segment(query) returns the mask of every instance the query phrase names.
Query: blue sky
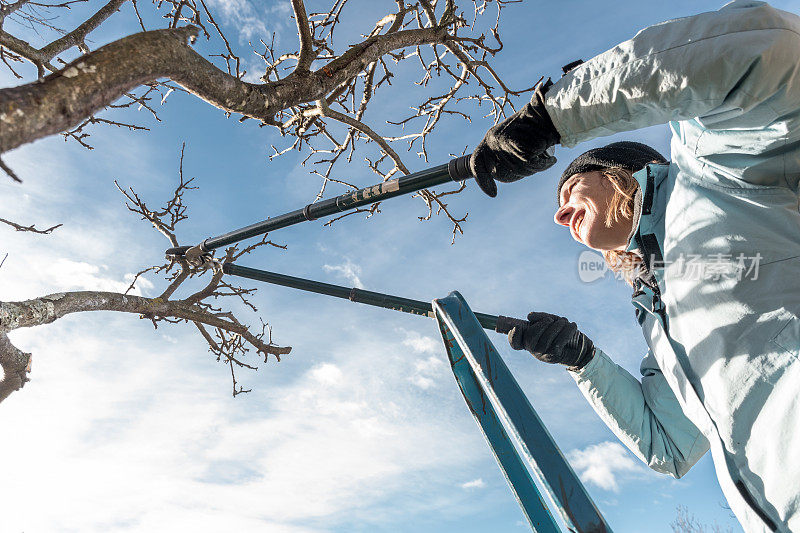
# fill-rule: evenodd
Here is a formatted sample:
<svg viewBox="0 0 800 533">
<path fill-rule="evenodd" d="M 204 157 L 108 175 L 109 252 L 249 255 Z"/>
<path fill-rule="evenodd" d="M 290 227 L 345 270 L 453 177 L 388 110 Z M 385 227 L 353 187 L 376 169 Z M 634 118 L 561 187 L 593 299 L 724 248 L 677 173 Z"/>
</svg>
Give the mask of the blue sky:
<svg viewBox="0 0 800 533">
<path fill-rule="evenodd" d="M 434 321 L 277 287 L 259 286 L 255 301 L 278 343 L 294 346 L 290 356 L 238 377 L 254 392 L 232 399 L 227 368 L 216 363 L 192 327 L 165 325 L 154 331 L 147 321 L 112 313 L 74 315 L 46 326 L 11 333 L 17 346 L 34 354 L 32 382 L 1 405 L 0 417 L 7 431 L 0 452 L 7 460 L 0 495 L 4 504 L 2 531 L 460 531 L 526 531 L 523 517 L 455 385 Z M 287 143 L 270 129 L 230 119 L 192 96 L 173 94 L 161 110 L 162 124 L 140 113 L 133 116 L 153 129 L 147 134 L 104 128 L 94 130 L 92 153 L 53 136 L 4 156 L 25 181 L 21 186 L 0 179 L 0 210 L 4 218 L 40 225 L 65 223 L 51 236 L 27 235 L 0 228 L 0 255 L 10 254 L 0 271 L 0 300 L 17 300 L 65 290 L 124 290 L 132 273 L 159 261 L 167 242 L 126 210 L 112 180 L 131 186 L 153 204 L 165 200 L 175 186 L 180 143 L 186 142 L 185 172 L 202 188 L 187 195 L 191 218 L 178 233 L 186 244 L 297 208 L 312 200 L 320 182 L 299 164 L 306 154 L 292 153 L 269 162 L 270 145 Z M 633 318 L 627 286 L 610 278 L 581 284 L 576 268 L 582 248 L 551 221 L 559 172 L 580 152 L 616 139 L 635 139 L 668 153 L 668 130 L 661 126 L 558 151 L 559 164 L 547 172 L 501 188 L 497 199 L 488 199 L 473 185 L 449 203 L 456 213 L 469 212 L 464 234 L 451 247 L 449 223 L 442 217 L 420 223 L 427 210 L 419 199 L 399 198 L 383 204 L 381 214 L 368 219 L 355 215 L 326 228 L 318 221 L 275 232 L 272 239 L 288 245 L 288 250 L 263 249 L 240 261 L 245 265 L 346 285 L 358 282 L 369 289 L 428 301 L 459 289 L 475 311 L 523 317 L 533 308 L 568 316 L 617 362 L 636 375 L 645 344 Z M 703 522 L 740 530 L 724 503 L 708 456 L 679 481 L 653 473 L 622 447 L 586 403 L 564 369 L 541 364 L 522 352 L 513 352 L 500 334 L 494 342 L 615 531 L 667 532 L 680 504 Z M 649 24 L 722 6 L 716 2 L 592 2 L 587 0 L 511 5 L 505 13 L 504 48 L 495 66 L 513 86 L 529 86 L 542 75 L 557 77 L 563 64 L 600 53 Z M 242 32 L 240 43 L 273 30 L 288 49 L 296 38 L 284 2 L 217 2 L 219 14 L 230 33 Z M 476 109 L 471 124 L 445 122 L 431 143 L 429 163 L 403 152 L 412 171 L 449 160 L 448 154 L 475 146 L 491 123 Z M 366 118 L 379 131 L 419 94 L 404 70 Z M 342 25 L 351 35 L 368 29 L 393 3 L 355 0 Z M 134 30 L 128 6 L 92 37 L 99 44 Z M 361 162 L 370 147 L 337 173 L 365 186 L 376 180 Z M 157 295 L 164 282 L 151 276 L 139 288 L 144 295 Z M 773 5 L 800 12 L 800 1 L 773 1 Z M 3 74 L 3 87 L 18 83 Z"/>
</svg>

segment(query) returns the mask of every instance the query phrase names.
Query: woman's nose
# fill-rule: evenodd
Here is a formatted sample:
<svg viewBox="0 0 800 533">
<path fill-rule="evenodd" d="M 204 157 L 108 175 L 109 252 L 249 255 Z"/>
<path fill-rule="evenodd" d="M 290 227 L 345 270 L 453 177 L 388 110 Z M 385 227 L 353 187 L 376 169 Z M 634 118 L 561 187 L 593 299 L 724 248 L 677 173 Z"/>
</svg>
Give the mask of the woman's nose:
<svg viewBox="0 0 800 533">
<path fill-rule="evenodd" d="M 554 220 L 556 224 L 564 226 L 569 226 L 572 213 L 573 213 L 574 209 L 573 207 L 568 205 L 564 205 L 557 210 L 554 216 Z"/>
</svg>

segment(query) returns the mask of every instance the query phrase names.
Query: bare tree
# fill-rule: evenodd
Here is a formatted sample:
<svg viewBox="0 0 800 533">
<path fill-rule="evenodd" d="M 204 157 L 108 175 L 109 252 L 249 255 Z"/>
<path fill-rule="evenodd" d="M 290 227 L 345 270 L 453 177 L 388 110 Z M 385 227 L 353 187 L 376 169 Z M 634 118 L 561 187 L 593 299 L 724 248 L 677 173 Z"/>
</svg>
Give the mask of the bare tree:
<svg viewBox="0 0 800 533">
<path fill-rule="evenodd" d="M 191 265 L 183 258 L 169 257 L 164 264 L 147 267 L 136 275 L 125 293 L 82 291 L 52 294 L 21 302 L 0 302 L 0 363 L 6 375 L 0 385 L 0 401 L 24 385 L 31 368 L 31 354 L 24 353 L 10 343 L 7 333 L 18 328 L 47 324 L 69 314 L 90 311 L 115 311 L 135 314 L 150 320 L 156 329 L 160 323 L 192 323 L 206 341 L 216 360 L 229 366 L 234 396 L 249 391 L 238 384 L 235 372 L 237 368 L 257 369 L 243 358 L 252 350 L 266 361 L 269 355 L 274 355 L 279 362 L 280 356 L 290 352 L 291 348 L 276 346 L 272 341 L 270 328 L 262 320 L 260 331 L 255 332 L 220 304 L 232 298 L 239 300 L 253 311 L 258 311 L 248 298 L 255 290 L 236 286 L 223 279 L 222 265 L 235 260 L 262 246 L 269 245 L 285 249 L 265 238 L 239 251 L 236 246 L 227 248 L 222 258 L 212 257 L 200 265 Z M 183 170 L 184 151 L 182 147 L 180 159 L 179 183 L 170 199 L 160 209 L 151 209 L 132 188 L 117 187 L 127 200 L 126 205 L 129 211 L 136 214 L 167 238 L 171 246 L 179 246 L 175 231 L 177 224 L 187 219 L 184 194 L 193 189 L 193 178 L 185 180 Z M 139 277 L 148 272 L 164 275 L 168 284 L 161 294 L 152 299 L 128 293 L 134 289 Z M 188 287 L 195 278 L 201 280 L 200 287 L 193 289 Z M 176 297 L 182 290 L 189 293 L 181 298 Z"/>
<path fill-rule="evenodd" d="M 444 118 L 468 121 L 477 108 L 496 121 L 514 110 L 514 98 L 533 88 L 511 89 L 492 66 L 491 60 L 503 47 L 499 29 L 503 8 L 519 0 L 402 0 L 386 1 L 388 12 L 362 33 L 359 42 L 342 46 L 338 37 L 356 9 L 346 0 L 329 0 L 317 11 L 308 10 L 303 0 L 290 0 L 299 41 L 294 49 L 278 50 L 274 36 L 264 35 L 253 52 L 265 63 L 261 77 L 246 74 L 242 53 L 229 41 L 205 0 L 154 0 L 147 7 L 134 0 L 112 0 L 94 9 L 79 23 L 67 29 L 57 26 L 59 14 L 87 0 L 0 0 L 0 62 L 21 81 L 23 66 L 35 67 L 37 80 L 0 90 L 0 154 L 41 138 L 58 133 L 90 150 L 90 128 L 106 124 L 138 131 L 147 127 L 108 118 L 102 111 L 114 108 L 146 109 L 159 121 L 155 105 L 176 90 L 186 91 L 223 110 L 277 129 L 288 140 L 283 147 L 273 147 L 272 157 L 299 150 L 321 182 L 315 201 L 325 197 L 332 182 L 336 187 L 357 188 L 355 184 L 334 177 L 335 166 L 365 149 L 365 164 L 384 180 L 410 169 L 401 148 L 428 161 L 428 139 Z M 12 345 L 5 333 L 17 328 L 49 323 L 67 314 L 95 310 L 127 311 L 158 322 L 192 322 L 218 358 L 230 366 L 236 395 L 239 391 L 233 369 L 251 365 L 240 358 L 250 348 L 265 356 L 289 352 L 272 344 L 266 326 L 256 335 L 229 312 L 210 304 L 215 299 L 231 296 L 247 303 L 250 290 L 230 285 L 223 279 L 221 265 L 270 242 L 265 240 L 243 250 L 229 248 L 224 255 L 198 267 L 176 259 L 140 272 L 166 273 L 168 286 L 157 299 L 125 294 L 93 292 L 60 293 L 22 302 L 0 302 L 0 363 L 6 373 L 0 387 L 0 401 L 23 385 L 30 370 L 30 356 Z M 378 124 L 367 124 L 367 111 L 376 94 L 388 94 L 399 63 L 415 62 L 423 99 L 406 114 Z M 163 209 L 151 210 L 132 188 L 121 188 L 129 208 L 178 246 L 175 225 L 186 218 L 183 194 L 193 188 L 180 169 L 180 183 Z M 132 22 L 139 31 L 89 51 L 90 34 L 127 4 Z M 418 192 L 428 211 L 421 220 L 441 213 L 451 221 L 454 240 L 467 216 L 453 214 L 443 198 L 463 190 L 464 184 L 454 190 Z M 175 296 L 186 281 L 206 276 L 206 286 L 178 300 Z M 48 233 L 59 226 L 43 231 L 0 218 L 15 229 Z M 164 28 L 151 29 L 144 23 L 160 13 Z M 32 45 L 32 34 L 54 37 L 41 47 Z M 0 166 L 13 180 L 22 181 L 1 159 Z M 206 57 L 192 46 L 214 47 Z M 376 204 L 354 212 L 377 213 Z"/>
<path fill-rule="evenodd" d="M 732 533 L 731 527 L 725 528 L 716 523 L 710 526 L 703 524 L 690 512 L 686 506 L 680 505 L 676 509 L 676 516 L 674 520 L 670 525 L 674 533 Z"/>
</svg>

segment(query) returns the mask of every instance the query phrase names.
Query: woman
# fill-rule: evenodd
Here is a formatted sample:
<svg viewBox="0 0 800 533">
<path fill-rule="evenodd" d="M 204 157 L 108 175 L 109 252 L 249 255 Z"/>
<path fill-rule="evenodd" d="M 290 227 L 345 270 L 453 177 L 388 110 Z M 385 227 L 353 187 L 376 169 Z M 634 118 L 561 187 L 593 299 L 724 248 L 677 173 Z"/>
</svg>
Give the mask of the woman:
<svg viewBox="0 0 800 533">
<path fill-rule="evenodd" d="M 747 531 L 800 531 L 800 223 L 798 188 L 800 173 L 800 18 L 760 2 L 734 1 L 718 11 L 671 21 L 642 30 L 632 39 L 569 71 L 560 81 L 540 87 L 527 107 L 489 131 L 470 160 L 480 187 L 493 197 L 496 193 L 495 180 L 509 182 L 554 165 L 553 145 L 571 146 L 596 137 L 667 122 L 673 132 L 670 163 L 654 150 L 638 143 L 617 143 L 587 152 L 570 164 L 559 182 L 556 222 L 569 228 L 574 239 L 603 253 L 612 268 L 623 270 L 634 287 L 633 304 L 649 348 L 637 379 L 615 364 L 567 319 L 540 312 L 530 313 L 527 322 L 502 321 L 497 331 L 507 332 L 513 349 L 526 349 L 542 361 L 565 364 L 588 401 L 624 444 L 652 468 L 680 478 L 710 447 L 720 483 L 734 513 Z"/>
</svg>

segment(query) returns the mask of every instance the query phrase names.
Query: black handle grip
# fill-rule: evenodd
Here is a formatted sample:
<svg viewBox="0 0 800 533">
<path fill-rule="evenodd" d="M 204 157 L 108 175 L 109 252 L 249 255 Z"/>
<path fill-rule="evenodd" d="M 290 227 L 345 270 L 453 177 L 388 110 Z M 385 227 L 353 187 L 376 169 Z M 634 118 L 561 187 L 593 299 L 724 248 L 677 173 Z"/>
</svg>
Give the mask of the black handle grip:
<svg viewBox="0 0 800 533">
<path fill-rule="evenodd" d="M 495 327 L 495 331 L 499 333 L 506 334 L 510 332 L 514 327 L 527 325 L 529 323 L 527 320 L 523 320 L 511 317 L 507 317 L 501 315 L 497 317 L 497 322 Z"/>
<path fill-rule="evenodd" d="M 179 247 L 170 248 L 165 251 L 166 256 L 181 256 L 185 255 L 185 252 L 192 246 L 181 246 Z"/>
<path fill-rule="evenodd" d="M 450 177 L 453 181 L 460 182 L 475 177 L 471 170 L 470 163 L 471 153 L 451 160 L 448 163 L 448 172 Z"/>
</svg>

